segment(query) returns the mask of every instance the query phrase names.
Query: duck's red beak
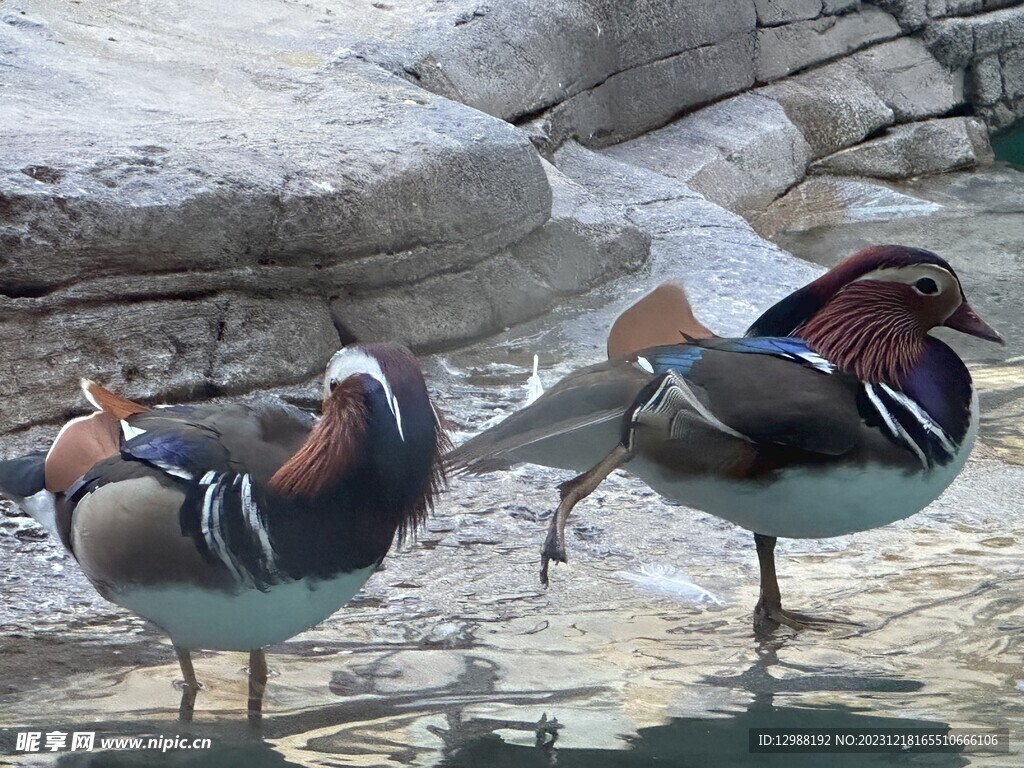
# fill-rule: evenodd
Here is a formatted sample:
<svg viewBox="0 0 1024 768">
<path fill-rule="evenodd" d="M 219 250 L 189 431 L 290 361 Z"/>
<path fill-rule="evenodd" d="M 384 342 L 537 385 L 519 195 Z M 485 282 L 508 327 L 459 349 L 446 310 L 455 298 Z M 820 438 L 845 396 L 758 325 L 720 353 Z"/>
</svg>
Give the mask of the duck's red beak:
<svg viewBox="0 0 1024 768">
<path fill-rule="evenodd" d="M 944 326 L 948 327 L 969 335 L 1001 344 L 1006 344 L 1000 334 L 978 316 L 965 300 L 954 313 L 944 322 Z"/>
</svg>

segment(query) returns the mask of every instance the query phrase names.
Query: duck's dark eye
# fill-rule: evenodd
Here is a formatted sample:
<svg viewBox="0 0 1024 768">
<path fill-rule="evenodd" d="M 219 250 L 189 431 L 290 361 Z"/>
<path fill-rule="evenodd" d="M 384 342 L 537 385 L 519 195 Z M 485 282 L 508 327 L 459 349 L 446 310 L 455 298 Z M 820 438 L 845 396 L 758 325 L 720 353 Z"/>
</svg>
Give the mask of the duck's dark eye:
<svg viewBox="0 0 1024 768">
<path fill-rule="evenodd" d="M 938 287 L 936 283 L 933 279 L 925 277 L 926 278 L 920 278 L 914 285 L 919 292 L 926 295 L 931 295 L 938 292 Z"/>
</svg>

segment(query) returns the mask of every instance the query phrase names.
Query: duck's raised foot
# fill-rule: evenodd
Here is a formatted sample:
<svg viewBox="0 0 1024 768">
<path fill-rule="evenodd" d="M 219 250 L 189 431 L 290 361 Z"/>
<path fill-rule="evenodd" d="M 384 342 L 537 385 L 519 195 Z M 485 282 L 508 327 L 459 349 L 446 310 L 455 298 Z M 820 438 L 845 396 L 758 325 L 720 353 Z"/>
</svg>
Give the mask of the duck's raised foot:
<svg viewBox="0 0 1024 768">
<path fill-rule="evenodd" d="M 548 534 L 545 543 L 542 549 L 542 555 L 540 577 L 541 582 L 544 587 L 549 587 L 549 564 L 553 561 L 557 563 L 567 563 L 568 561 L 565 545 L 564 536 L 564 532 L 557 530 L 553 525 Z"/>
<path fill-rule="evenodd" d="M 560 503 L 552 518 L 542 553 L 541 582 L 546 588 L 549 584 L 548 571 L 550 561 L 567 563 L 564 533 L 566 522 L 576 504 L 594 491 L 607 475 L 628 461 L 632 456 L 630 450 L 620 443 L 603 459 L 596 465 L 582 474 L 563 482 L 558 486 L 560 494 Z"/>
</svg>

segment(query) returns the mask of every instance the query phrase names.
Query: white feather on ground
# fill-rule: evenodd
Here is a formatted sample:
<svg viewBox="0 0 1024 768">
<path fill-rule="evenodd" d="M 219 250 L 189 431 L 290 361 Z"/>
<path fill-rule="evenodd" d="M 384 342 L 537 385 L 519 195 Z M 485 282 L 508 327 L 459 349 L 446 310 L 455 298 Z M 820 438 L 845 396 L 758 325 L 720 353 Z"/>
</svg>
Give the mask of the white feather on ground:
<svg viewBox="0 0 1024 768">
<path fill-rule="evenodd" d="M 533 372 L 526 385 L 527 395 L 525 405 L 529 405 L 539 398 L 545 392 L 538 372 L 539 362 L 539 356 L 535 354 L 533 360 Z"/>
<path fill-rule="evenodd" d="M 725 605 L 724 601 L 706 589 L 692 582 L 686 574 L 670 565 L 662 564 L 641 564 L 639 572 L 625 571 L 617 571 L 616 576 L 634 583 L 647 591 L 658 593 L 687 603 L 700 604 Z"/>
</svg>

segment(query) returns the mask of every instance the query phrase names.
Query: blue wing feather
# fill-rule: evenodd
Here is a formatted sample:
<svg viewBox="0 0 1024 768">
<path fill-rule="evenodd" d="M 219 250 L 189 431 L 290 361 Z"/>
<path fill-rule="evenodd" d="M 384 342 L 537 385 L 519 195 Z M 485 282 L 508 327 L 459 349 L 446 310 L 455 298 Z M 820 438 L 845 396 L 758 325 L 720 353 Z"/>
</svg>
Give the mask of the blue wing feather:
<svg viewBox="0 0 1024 768">
<path fill-rule="evenodd" d="M 226 453 L 216 434 L 194 427 L 184 429 L 144 433 L 128 441 L 122 445 L 121 453 L 124 458 L 147 462 L 162 469 L 178 469 L 195 476 L 200 476 L 211 470 L 222 471 L 229 469 Z"/>
<path fill-rule="evenodd" d="M 696 362 L 701 359 L 703 352 L 701 347 L 689 345 L 674 345 L 646 350 L 638 356 L 646 360 L 653 369 L 654 375 L 659 376 L 671 371 L 685 377 Z"/>
<path fill-rule="evenodd" d="M 638 357 L 643 358 L 651 365 L 654 375 L 662 375 L 670 371 L 686 377 L 695 363 L 700 360 L 705 350 L 713 350 L 743 354 L 754 354 L 767 355 L 793 361 L 813 368 L 823 373 L 832 373 L 836 367 L 807 347 L 803 340 L 793 337 L 754 337 L 752 338 L 712 339 L 677 345 L 658 347 L 640 353 Z"/>
</svg>

